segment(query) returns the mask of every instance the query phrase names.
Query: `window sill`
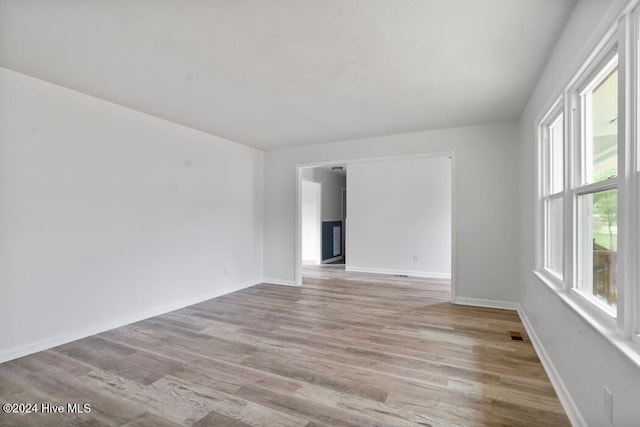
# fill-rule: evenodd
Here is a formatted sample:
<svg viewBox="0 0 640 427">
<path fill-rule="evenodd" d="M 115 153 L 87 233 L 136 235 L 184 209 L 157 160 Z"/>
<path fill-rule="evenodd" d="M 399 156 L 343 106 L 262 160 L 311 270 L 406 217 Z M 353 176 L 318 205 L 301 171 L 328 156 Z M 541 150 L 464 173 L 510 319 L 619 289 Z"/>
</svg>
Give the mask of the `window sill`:
<svg viewBox="0 0 640 427">
<path fill-rule="evenodd" d="M 599 316 L 594 315 L 590 310 L 586 310 L 581 304 L 577 297 L 566 292 L 555 284 L 539 271 L 534 271 L 535 276 L 549 288 L 566 306 L 583 319 L 595 333 L 618 351 L 618 352 L 640 368 L 640 341 L 629 338 L 625 338 L 618 329 L 615 323 L 615 319 L 607 321 Z"/>
<path fill-rule="evenodd" d="M 547 284 L 553 288 L 561 289 L 563 284 L 563 278 L 559 275 L 555 273 L 551 270 L 547 268 L 544 268 L 536 273 L 544 280 Z"/>
</svg>

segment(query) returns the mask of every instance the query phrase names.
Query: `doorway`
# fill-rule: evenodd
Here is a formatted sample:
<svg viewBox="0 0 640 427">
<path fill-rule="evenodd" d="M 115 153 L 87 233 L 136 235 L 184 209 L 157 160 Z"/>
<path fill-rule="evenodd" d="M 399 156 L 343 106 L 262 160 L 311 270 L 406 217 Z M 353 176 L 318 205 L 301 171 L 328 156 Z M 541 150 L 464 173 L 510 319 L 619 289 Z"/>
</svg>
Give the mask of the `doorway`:
<svg viewBox="0 0 640 427">
<path fill-rule="evenodd" d="M 437 152 L 406 155 L 301 164 L 296 165 L 298 192 L 296 232 L 296 285 L 302 285 L 301 226 L 301 200 L 302 183 L 312 170 L 330 169 L 338 163 L 356 175 L 349 174 L 349 184 L 339 189 L 337 198 L 338 220 L 344 225 L 341 239 L 342 253 L 346 255 L 345 266 L 339 266 L 349 272 L 407 276 L 425 280 L 425 283 L 449 283 L 451 293 L 451 300 L 455 300 L 456 269 L 455 250 L 455 152 Z M 427 198 L 428 202 L 416 206 L 411 197 L 405 197 L 404 205 L 396 204 L 396 193 L 412 194 L 421 200 Z M 374 215 L 383 211 L 400 213 L 398 217 L 378 218 Z M 368 251 L 365 255 L 374 260 L 367 265 L 360 261 L 363 257 L 363 247 Z M 438 222 L 433 222 L 433 206 L 442 206 L 439 210 Z M 429 230 L 406 235 L 416 225 Z M 364 179 L 363 171 L 379 168 L 376 172 Z M 366 192 L 368 197 L 377 197 L 376 206 L 370 204 L 370 200 L 363 196 Z M 441 191 L 434 187 L 435 181 L 444 183 Z M 399 182 L 395 177 L 406 174 L 406 181 Z M 368 229 L 361 230 L 365 222 L 371 222 Z M 444 268 L 440 269 L 430 269 L 437 263 Z M 411 166 L 411 172 L 404 172 L 406 165 Z M 426 177 L 422 177 L 424 169 L 429 171 Z M 362 240 L 363 235 L 370 236 L 369 240 Z M 425 186 L 420 186 L 419 182 L 426 182 Z M 351 195 L 351 189 L 359 189 Z M 383 234 L 390 233 L 391 239 Z M 447 196 L 440 199 L 439 194 Z M 441 237 L 434 240 L 436 234 Z M 352 184 L 351 178 L 356 179 Z M 349 253 L 352 248 L 355 252 Z"/>
</svg>

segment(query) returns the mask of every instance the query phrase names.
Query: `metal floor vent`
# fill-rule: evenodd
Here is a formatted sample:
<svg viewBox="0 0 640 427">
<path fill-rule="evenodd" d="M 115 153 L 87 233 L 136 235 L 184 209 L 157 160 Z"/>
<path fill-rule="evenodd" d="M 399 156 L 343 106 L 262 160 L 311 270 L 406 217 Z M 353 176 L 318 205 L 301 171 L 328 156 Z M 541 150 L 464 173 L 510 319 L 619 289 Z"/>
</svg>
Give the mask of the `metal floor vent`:
<svg viewBox="0 0 640 427">
<path fill-rule="evenodd" d="M 521 333 L 516 331 L 509 331 L 509 334 L 512 340 L 517 341 L 524 341 L 524 339 Z"/>
</svg>

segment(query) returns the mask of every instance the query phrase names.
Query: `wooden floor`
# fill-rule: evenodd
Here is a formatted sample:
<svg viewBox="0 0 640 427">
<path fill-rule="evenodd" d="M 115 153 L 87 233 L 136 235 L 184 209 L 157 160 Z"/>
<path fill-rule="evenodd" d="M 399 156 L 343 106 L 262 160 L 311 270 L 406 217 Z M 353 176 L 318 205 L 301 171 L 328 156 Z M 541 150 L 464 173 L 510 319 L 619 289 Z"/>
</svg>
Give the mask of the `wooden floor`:
<svg viewBox="0 0 640 427">
<path fill-rule="evenodd" d="M 509 331 L 525 332 L 516 312 L 450 305 L 448 284 L 400 277 L 345 273 L 342 266 L 306 268 L 304 285 L 299 288 L 264 284 L 0 365 L 0 403 L 90 403 L 91 412 L 82 414 L 0 414 L 0 426 L 124 425 L 129 426 L 314 426 L 513 425 L 558 426 L 570 424 L 530 343 L 511 340 Z"/>
</svg>

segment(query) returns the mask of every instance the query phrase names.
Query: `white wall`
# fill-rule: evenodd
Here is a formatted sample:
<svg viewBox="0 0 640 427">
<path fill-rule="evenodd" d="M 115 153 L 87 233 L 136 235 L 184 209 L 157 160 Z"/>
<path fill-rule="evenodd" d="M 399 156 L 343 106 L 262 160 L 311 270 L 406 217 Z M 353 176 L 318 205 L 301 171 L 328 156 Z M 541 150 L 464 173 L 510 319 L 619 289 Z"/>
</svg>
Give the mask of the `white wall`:
<svg viewBox="0 0 640 427">
<path fill-rule="evenodd" d="M 301 222 L 302 242 L 302 258 L 303 262 L 313 264 L 321 264 L 321 198 L 322 192 L 321 184 L 314 181 L 302 180 Z"/>
<path fill-rule="evenodd" d="M 615 350 L 579 316 L 569 308 L 533 274 L 535 250 L 534 246 L 535 228 L 534 208 L 535 198 L 535 121 L 559 94 L 593 47 L 604 30 L 604 24 L 610 22 L 614 14 L 624 2 L 617 1 L 578 1 L 520 120 L 520 156 L 519 167 L 520 207 L 519 248 L 520 258 L 519 279 L 523 310 L 543 348 L 544 354 L 552 364 L 574 405 L 569 407 L 578 410 L 577 420 L 581 417 L 588 426 L 600 426 L 611 425 L 605 417 L 603 409 L 603 386 L 607 386 L 614 394 L 614 421 L 616 426 L 637 426 L 640 421 L 640 370 Z"/>
<path fill-rule="evenodd" d="M 334 173 L 321 167 L 313 167 L 311 168 L 303 168 L 302 173 L 303 178 L 318 183 L 322 184 L 322 221 L 342 221 L 342 189 L 346 187 L 346 176 Z"/>
<path fill-rule="evenodd" d="M 342 190 L 346 188 L 346 175 L 333 172 L 323 167 L 310 167 L 302 169 L 301 174 L 303 179 L 315 182 L 321 184 L 321 213 L 319 225 L 320 252 L 319 256 L 320 262 L 333 262 L 336 258 L 328 258 L 322 261 L 322 222 L 335 221 L 342 221 Z M 307 260 L 303 252 L 303 260 Z"/>
<path fill-rule="evenodd" d="M 456 241 L 455 269 L 458 297 L 480 300 L 516 302 L 518 298 L 517 272 L 517 122 L 507 122 L 382 137 L 319 145 L 279 149 L 265 152 L 265 280 L 273 282 L 295 284 L 295 224 L 296 164 L 400 155 L 454 151 L 456 159 L 454 176 Z"/>
<path fill-rule="evenodd" d="M 347 251 L 348 255 L 346 270 L 390 273 L 437 278 L 451 278 L 451 189 L 452 160 L 447 156 L 434 157 L 403 159 L 350 164 L 348 185 L 349 207 Z"/>
<path fill-rule="evenodd" d="M 257 283 L 262 277 L 262 152 L 121 107 L 4 69 L 0 71 L 0 258 L 0 361 L 174 308 Z"/>
</svg>

